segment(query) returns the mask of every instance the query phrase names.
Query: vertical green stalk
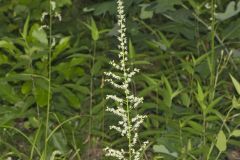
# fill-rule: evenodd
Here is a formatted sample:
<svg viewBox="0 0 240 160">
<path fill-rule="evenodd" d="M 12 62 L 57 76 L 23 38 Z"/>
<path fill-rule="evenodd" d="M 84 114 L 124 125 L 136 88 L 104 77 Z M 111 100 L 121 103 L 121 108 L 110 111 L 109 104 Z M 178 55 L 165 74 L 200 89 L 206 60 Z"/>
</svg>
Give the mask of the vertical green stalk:
<svg viewBox="0 0 240 160">
<path fill-rule="evenodd" d="M 211 63 L 211 67 L 210 65 L 211 69 L 210 68 L 211 72 L 211 76 L 210 81 L 211 91 L 212 89 L 210 96 L 210 100 L 211 102 L 214 98 L 214 88 L 211 88 L 214 86 L 215 80 L 216 65 L 216 61 L 215 44 L 215 15 L 214 17 L 215 9 L 215 0 L 211 0 L 211 21 L 212 19 L 211 26 L 211 61 L 210 59 Z"/>
<path fill-rule="evenodd" d="M 104 107 L 103 108 L 102 115 L 101 130 L 102 133 L 105 133 L 105 112 L 106 108 Z M 102 76 L 102 83 L 100 87 L 101 93 L 101 99 L 103 99 L 104 95 L 103 89 L 104 85 L 104 79 Z M 105 138 L 103 134 L 102 134 L 101 138 L 101 142 L 100 143 L 104 144 L 104 140 Z M 104 155 L 103 156 L 102 154 L 101 159 L 103 159 Z M 104 100 L 104 105 L 105 107 L 105 105 L 106 104 Z"/>
<path fill-rule="evenodd" d="M 93 102 L 93 80 L 94 76 L 93 72 L 92 68 L 93 69 L 95 63 L 96 49 L 96 40 L 94 40 L 93 43 L 93 48 L 92 57 L 93 55 L 91 65 L 91 69 L 90 73 L 91 71 L 90 84 L 90 95 L 89 108 L 90 106 L 89 111 L 90 116 L 89 127 L 89 150 L 91 147 L 91 139 L 92 125 L 92 121 L 93 115 L 92 117 L 93 112 L 92 114 Z"/>
<path fill-rule="evenodd" d="M 131 119 L 130 115 L 131 111 L 129 104 L 128 94 L 126 93 L 125 92 L 126 104 L 127 113 L 128 129 L 128 135 L 127 133 L 128 137 L 127 135 L 128 139 L 128 148 L 129 156 L 129 160 L 132 160 L 132 142 L 131 127 L 132 129 Z M 125 75 L 126 75 L 126 69 L 125 64 L 123 68 L 124 76 L 124 82 L 127 82 L 127 79 Z M 124 55 L 123 53 L 122 60 L 125 61 L 125 53 Z M 125 51 L 123 48 L 121 52 L 123 52 L 124 53 Z"/>
<path fill-rule="evenodd" d="M 49 40 L 48 57 L 48 100 L 47 104 L 46 119 L 45 128 L 46 126 L 45 131 L 45 136 L 44 153 L 44 160 L 47 158 L 47 154 L 48 140 L 48 130 L 49 122 L 49 118 L 51 103 L 51 63 L 52 59 L 51 61 L 52 51 L 52 11 L 51 0 L 49 0 Z"/>
<path fill-rule="evenodd" d="M 130 113 L 131 111 L 129 105 L 128 98 L 126 102 L 127 107 L 127 111 L 128 123 L 128 141 L 129 155 L 129 160 L 132 160 L 132 140 L 131 129 L 132 123 L 131 125 Z M 127 94 L 126 95 L 127 97 Z"/>
<path fill-rule="evenodd" d="M 206 146 L 206 114 L 204 110 L 203 112 L 203 144 L 205 148 Z"/>
</svg>

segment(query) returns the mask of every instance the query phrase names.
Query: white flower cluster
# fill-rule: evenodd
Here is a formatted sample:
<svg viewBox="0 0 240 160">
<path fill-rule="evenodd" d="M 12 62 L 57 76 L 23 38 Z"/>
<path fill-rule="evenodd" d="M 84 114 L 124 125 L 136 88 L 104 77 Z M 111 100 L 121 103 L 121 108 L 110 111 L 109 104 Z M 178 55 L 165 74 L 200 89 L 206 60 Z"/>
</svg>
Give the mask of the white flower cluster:
<svg viewBox="0 0 240 160">
<path fill-rule="evenodd" d="M 125 65 L 128 63 L 128 52 L 127 43 L 126 28 L 126 24 L 125 26 L 126 20 L 124 10 L 123 0 L 117 0 L 118 21 L 119 31 L 118 29 L 119 35 L 117 38 L 119 42 L 118 49 L 120 50 L 118 55 L 119 63 L 118 63 L 113 60 L 110 63 L 113 67 L 119 74 L 111 72 L 106 72 L 104 73 L 108 78 L 104 80 L 109 83 L 114 87 L 121 90 L 125 95 L 123 98 L 115 95 L 107 95 L 106 98 L 108 100 L 112 100 L 118 103 L 116 108 L 111 108 L 107 107 L 106 111 L 112 112 L 114 114 L 120 117 L 120 120 L 117 125 L 110 126 L 110 128 L 115 130 L 121 134 L 121 136 L 126 136 L 128 140 L 128 151 L 111 149 L 112 148 L 105 148 L 106 156 L 116 157 L 119 160 L 139 160 L 142 152 L 147 148 L 148 141 L 144 142 L 138 150 L 136 146 L 138 139 L 138 130 L 140 126 L 143 122 L 146 117 L 145 115 L 139 115 L 133 116 L 132 110 L 137 108 L 143 101 L 143 97 L 137 97 L 131 93 L 129 88 L 132 78 L 135 74 L 139 72 L 139 69 L 131 69 Z"/>
<path fill-rule="evenodd" d="M 62 21 L 62 18 L 60 13 L 56 11 L 56 2 L 51 0 L 50 3 L 51 8 L 50 6 L 51 10 L 52 11 L 49 13 L 50 12 L 43 12 L 40 20 L 42 21 L 40 22 L 44 22 L 44 21 L 46 17 L 47 16 L 49 16 L 47 15 L 52 16 L 56 18 L 60 21 Z M 50 27 L 47 25 L 43 25 L 39 28 L 42 29 L 47 29 Z M 53 14 L 50 15 L 50 13 L 53 12 L 55 13 Z"/>
<path fill-rule="evenodd" d="M 120 160 L 126 160 L 125 155 L 124 157 L 125 153 L 123 149 L 120 150 L 122 151 L 115 150 L 107 147 L 106 149 L 105 147 L 106 156 L 111 156 L 115 157 Z"/>
</svg>

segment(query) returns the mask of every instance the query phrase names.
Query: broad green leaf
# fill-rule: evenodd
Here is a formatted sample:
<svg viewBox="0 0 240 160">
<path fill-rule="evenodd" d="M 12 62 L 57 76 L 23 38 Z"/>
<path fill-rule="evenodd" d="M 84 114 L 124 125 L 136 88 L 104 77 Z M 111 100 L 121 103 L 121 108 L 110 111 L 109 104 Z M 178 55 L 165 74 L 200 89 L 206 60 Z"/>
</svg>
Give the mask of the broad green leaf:
<svg viewBox="0 0 240 160">
<path fill-rule="evenodd" d="M 9 63 L 8 62 L 8 57 L 2 53 L 0 51 L 0 65 L 3 64 Z"/>
<path fill-rule="evenodd" d="M 104 14 L 104 15 L 108 12 L 111 14 L 115 13 L 116 3 L 113 1 L 107 1 L 105 2 L 99 3 L 93 6 L 91 6 L 93 7 L 89 9 L 94 10 L 94 15 L 98 16 L 102 14 Z"/>
<path fill-rule="evenodd" d="M 29 82 L 26 82 L 22 85 L 21 90 L 22 93 L 25 94 L 29 93 L 31 91 L 32 87 L 32 85 L 33 85 L 31 81 L 27 81 Z"/>
<path fill-rule="evenodd" d="M 56 133 L 55 133 L 52 135 L 53 143 L 55 147 L 56 148 L 62 152 L 60 153 L 64 153 L 67 152 L 67 143 L 66 136 L 65 138 L 62 132 L 58 132 Z"/>
<path fill-rule="evenodd" d="M 18 102 L 19 100 L 20 102 L 20 99 L 16 93 L 13 87 L 6 82 L 4 81 L 0 81 L 0 98 L 1 100 L 5 100 L 12 104 L 14 104 Z"/>
<path fill-rule="evenodd" d="M 71 89 L 79 92 L 84 95 L 89 95 L 90 94 L 90 90 L 89 90 L 88 86 L 81 86 L 77 84 L 72 84 L 74 83 L 70 84 L 67 84 L 63 85 Z"/>
<path fill-rule="evenodd" d="M 31 36 L 36 40 L 42 44 L 47 45 L 48 45 L 48 40 L 46 32 L 45 32 L 43 28 L 42 30 L 38 24 L 34 24 L 31 29 Z"/>
<path fill-rule="evenodd" d="M 170 96 L 172 96 L 169 92 L 169 90 L 168 92 L 165 88 L 164 90 L 162 90 L 163 101 L 166 106 L 170 108 L 172 105 L 172 97 Z"/>
<path fill-rule="evenodd" d="M 151 5 L 149 4 L 142 4 L 140 5 L 141 7 L 140 18 L 143 19 L 148 19 L 153 17 L 153 12 L 154 11 L 150 10 L 145 9 L 149 6 Z"/>
<path fill-rule="evenodd" d="M 67 5 L 71 5 L 72 3 L 72 1 L 70 0 L 57 0 L 57 3 L 56 3 L 58 7 L 62 7 Z"/>
<path fill-rule="evenodd" d="M 6 77 L 5 78 L 6 81 L 25 81 L 32 80 L 32 78 L 31 74 L 26 74 L 22 73 L 24 74 L 18 73 L 8 73 Z"/>
<path fill-rule="evenodd" d="M 234 85 L 235 88 L 238 94 L 240 95 L 240 85 L 238 81 L 230 74 L 230 76 Z"/>
<path fill-rule="evenodd" d="M 69 89 L 65 87 L 61 87 L 57 89 L 57 92 L 60 92 L 69 102 L 71 107 L 76 108 L 74 109 L 79 109 L 80 107 L 80 101 L 76 94 L 74 93 Z"/>
<path fill-rule="evenodd" d="M 222 152 L 226 150 L 227 148 L 227 140 L 225 135 L 223 131 L 222 130 L 218 133 L 217 138 L 216 146 L 220 152 Z"/>
<path fill-rule="evenodd" d="M 194 121 L 188 121 L 188 124 L 195 130 L 201 133 L 202 133 L 203 129 L 203 128 L 202 124 L 200 124 Z"/>
<path fill-rule="evenodd" d="M 184 93 L 180 94 L 180 95 L 182 103 L 184 106 L 189 107 L 189 106 L 191 102 L 189 95 L 187 93 Z"/>
<path fill-rule="evenodd" d="M 4 48 L 4 49 L 12 51 L 16 49 L 14 48 L 16 48 L 12 42 L 4 41 L 6 40 L 1 40 L 0 43 L 0 48 Z"/>
<path fill-rule="evenodd" d="M 233 108 L 240 109 L 240 100 L 238 99 L 236 99 L 235 95 L 232 99 L 232 104 Z"/>
<path fill-rule="evenodd" d="M 174 6 L 177 5 L 181 4 L 183 2 L 180 0 L 157 0 L 156 2 L 152 4 L 154 7 L 155 12 L 158 13 L 163 13 L 167 11 L 173 11 L 175 10 Z"/>
<path fill-rule="evenodd" d="M 154 145 L 153 147 L 153 151 L 156 153 L 163 153 L 171 156 L 177 158 L 178 156 L 179 155 L 175 152 L 171 152 L 163 145 Z"/>
<path fill-rule="evenodd" d="M 29 118 L 29 121 L 32 127 L 33 126 L 34 128 L 38 128 L 40 125 L 40 121 L 35 117 L 33 116 Z"/>
<path fill-rule="evenodd" d="M 53 59 L 57 58 L 58 55 L 68 48 L 69 48 L 70 44 L 69 45 L 70 37 L 65 37 L 63 38 L 62 38 L 56 47 L 53 53 L 52 57 Z"/>
<path fill-rule="evenodd" d="M 216 19 L 223 21 L 228 19 L 236 15 L 240 12 L 240 1 L 238 1 L 237 5 L 235 1 L 231 1 L 227 6 L 227 7 L 224 13 L 216 13 L 215 15 Z"/>
<path fill-rule="evenodd" d="M 37 103 L 40 107 L 43 107 L 47 105 L 48 101 L 48 92 L 44 89 L 39 87 L 35 87 L 33 91 L 34 91 L 34 96 Z"/>
<path fill-rule="evenodd" d="M 197 4 L 199 3 L 194 0 L 188 0 L 188 1 L 196 12 L 200 9 L 199 8 L 200 4 Z"/>
<path fill-rule="evenodd" d="M 69 80 L 75 77 L 82 76 L 84 74 L 84 70 L 82 68 L 75 66 L 77 67 L 72 66 L 74 67 L 71 66 L 71 62 L 65 63 L 63 62 L 58 65 L 53 67 L 53 71 L 52 69 L 53 72 L 56 71 L 61 75 L 65 76 L 61 78 L 66 78 L 64 79 Z"/>
<path fill-rule="evenodd" d="M 231 136 L 238 137 L 240 137 L 240 129 L 236 129 L 232 131 L 234 132 L 231 133 Z"/>
</svg>

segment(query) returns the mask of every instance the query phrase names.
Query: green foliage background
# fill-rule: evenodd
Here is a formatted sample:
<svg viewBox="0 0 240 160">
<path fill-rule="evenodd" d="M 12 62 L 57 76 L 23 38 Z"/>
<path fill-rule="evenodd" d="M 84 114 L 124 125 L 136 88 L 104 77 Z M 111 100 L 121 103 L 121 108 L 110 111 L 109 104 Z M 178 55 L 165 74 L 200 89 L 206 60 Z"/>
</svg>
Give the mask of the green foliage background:
<svg viewBox="0 0 240 160">
<path fill-rule="evenodd" d="M 127 23 L 129 42 L 129 53 L 130 63 L 141 69 L 141 74 L 136 75 L 132 88 L 135 93 L 145 99 L 138 112 L 148 115 L 140 134 L 141 139 L 147 139 L 151 142 L 142 159 L 176 159 L 183 160 L 200 159 L 207 160 L 224 159 L 231 151 L 240 147 L 239 112 L 240 104 L 239 65 L 240 47 L 239 43 L 240 37 L 240 1 L 218 0 L 127 0 L 125 4 L 127 9 Z M 127 147 L 127 141 L 114 132 L 109 130 L 108 126 L 117 122 L 116 118 L 105 111 L 106 105 L 112 106 L 105 101 L 105 95 L 114 92 L 104 81 L 104 72 L 111 69 L 108 64 L 109 60 L 115 58 L 117 50 L 116 4 L 114 0 L 105 1 L 101 0 L 56 0 L 57 10 L 62 14 L 62 21 L 53 20 L 53 34 L 56 41 L 52 55 L 52 87 L 51 104 L 49 129 L 52 134 L 49 139 L 48 156 L 50 157 L 57 153 L 59 159 L 71 159 L 96 160 L 105 159 L 101 148 L 109 146 Z M 40 26 L 49 22 L 40 20 L 43 12 L 47 11 L 49 2 L 44 0 L 0 0 L 0 145 L 0 159 L 7 159 L 10 155 L 14 159 L 37 159 L 41 156 L 44 145 L 44 134 L 48 89 L 48 50 L 49 42 L 47 30 L 39 30 Z M 210 6 L 213 1 L 217 6 L 216 11 L 206 8 L 207 2 Z"/>
</svg>

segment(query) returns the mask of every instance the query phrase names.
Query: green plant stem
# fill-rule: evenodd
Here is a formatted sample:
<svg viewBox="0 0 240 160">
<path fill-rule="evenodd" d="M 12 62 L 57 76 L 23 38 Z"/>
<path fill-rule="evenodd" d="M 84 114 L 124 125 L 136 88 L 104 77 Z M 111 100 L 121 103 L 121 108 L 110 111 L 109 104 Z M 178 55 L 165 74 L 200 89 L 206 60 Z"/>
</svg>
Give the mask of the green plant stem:
<svg viewBox="0 0 240 160">
<path fill-rule="evenodd" d="M 101 127 L 102 133 L 105 133 L 105 114 L 106 108 L 104 107 L 102 111 L 102 115 L 103 119 L 102 117 Z M 101 95 L 101 99 L 104 99 L 104 91 L 103 93 L 104 89 L 103 91 L 104 83 L 104 77 L 102 77 L 102 82 L 100 83 L 102 83 L 100 87 Z M 101 137 L 101 143 L 104 143 L 104 138 L 105 138 L 103 134 Z M 101 159 L 105 159 L 103 157 L 105 156 L 103 155 L 102 154 Z M 104 105 L 102 106 L 107 106 L 105 104 L 105 100 L 104 102 Z"/>
<path fill-rule="evenodd" d="M 214 86 L 213 88 L 215 81 L 215 74 L 216 70 L 215 72 L 216 61 L 215 44 L 215 15 L 214 17 L 215 9 L 215 0 L 211 0 L 211 16 L 212 20 L 211 25 L 211 61 L 210 59 L 211 63 L 211 67 L 210 65 L 211 69 L 209 70 L 211 70 L 210 85 L 212 87 L 211 90 L 212 90 L 209 98 L 211 98 L 208 100 L 212 101 L 214 98 L 214 89 L 215 91 Z"/>
<path fill-rule="evenodd" d="M 203 112 L 203 144 L 205 148 L 206 145 L 206 113 Z"/>
<path fill-rule="evenodd" d="M 227 113 L 226 117 L 223 119 L 223 122 L 218 132 L 219 133 L 223 128 L 223 127 L 225 124 L 230 115 L 231 111 L 235 108 L 231 107 Z M 214 147 L 215 141 L 217 140 L 217 136 L 214 141 L 213 143 L 212 141 L 212 146 L 209 151 L 208 153 L 207 160 L 209 160 L 211 154 Z M 221 152 L 219 152 L 218 155 L 215 160 L 218 160 L 219 156 L 223 153 Z M 229 141 L 229 138 L 228 139 Z"/>
<path fill-rule="evenodd" d="M 30 160 L 32 160 L 33 159 L 34 151 L 35 148 L 34 148 L 36 145 L 37 140 L 41 129 L 42 123 L 37 130 L 36 135 L 35 135 L 32 148 L 31 147 Z"/>
<path fill-rule="evenodd" d="M 49 0 L 49 45 L 48 62 L 48 98 L 46 114 L 45 135 L 44 153 L 44 158 L 47 159 L 47 155 L 48 139 L 48 131 L 49 121 L 49 117 L 51 105 L 51 63 L 52 59 L 51 61 L 52 51 L 52 13 L 51 0 Z"/>
<path fill-rule="evenodd" d="M 129 104 L 128 94 L 126 93 L 125 92 L 126 104 L 127 113 L 128 129 L 127 137 L 128 139 L 128 148 L 129 156 L 129 160 L 132 160 L 132 137 L 131 133 L 132 135 L 131 131 L 132 127 L 131 119 L 130 115 L 131 111 Z M 126 75 L 126 68 L 124 64 L 124 71 L 123 69 L 124 75 L 124 81 L 126 84 L 127 80 L 127 79 L 125 75 Z M 122 60 L 124 61 L 125 59 L 125 55 L 123 54 Z M 121 51 L 124 53 L 124 50 Z"/>
<path fill-rule="evenodd" d="M 89 109 L 90 120 L 89 121 L 89 150 L 91 147 L 91 138 L 92 128 L 92 124 L 93 112 L 92 114 L 93 106 L 93 78 L 94 80 L 93 68 L 95 64 L 95 60 L 96 52 L 97 41 L 93 41 L 93 48 L 92 57 L 93 55 L 91 65 L 91 69 L 90 73 L 91 71 L 90 84 L 90 94 Z"/>
<path fill-rule="evenodd" d="M 127 99 L 126 103 L 127 107 L 127 111 L 128 123 L 128 144 L 129 152 L 128 150 L 129 154 L 129 160 L 132 160 L 132 142 L 131 127 L 131 126 L 130 112 L 132 112 L 130 110 L 128 98 Z M 126 96 L 127 98 L 127 93 Z"/>
<path fill-rule="evenodd" d="M 230 54 L 230 52 L 226 45 L 230 45 L 228 43 L 224 43 L 224 40 L 221 39 L 219 35 L 218 35 L 216 31 L 215 32 L 215 37 L 216 39 L 224 49 L 226 52 L 226 53 Z M 193 16 L 207 28 L 208 28 L 208 24 L 205 22 L 204 21 L 204 20 L 199 17 L 194 13 L 193 12 Z M 233 60 L 234 59 L 230 59 L 230 61 L 235 70 L 238 70 L 238 67 Z M 239 75 L 240 75 L 240 72 L 235 72 Z"/>
<path fill-rule="evenodd" d="M 10 126 L 4 125 L 0 125 L 0 128 L 4 128 L 13 130 L 26 139 L 29 143 L 29 145 L 30 143 L 33 148 L 34 148 L 38 155 L 40 155 L 40 152 L 35 144 L 36 143 L 33 143 L 29 137 L 20 130 L 17 128 Z M 0 143 L 3 143 L 3 141 L 0 141 Z"/>
</svg>

